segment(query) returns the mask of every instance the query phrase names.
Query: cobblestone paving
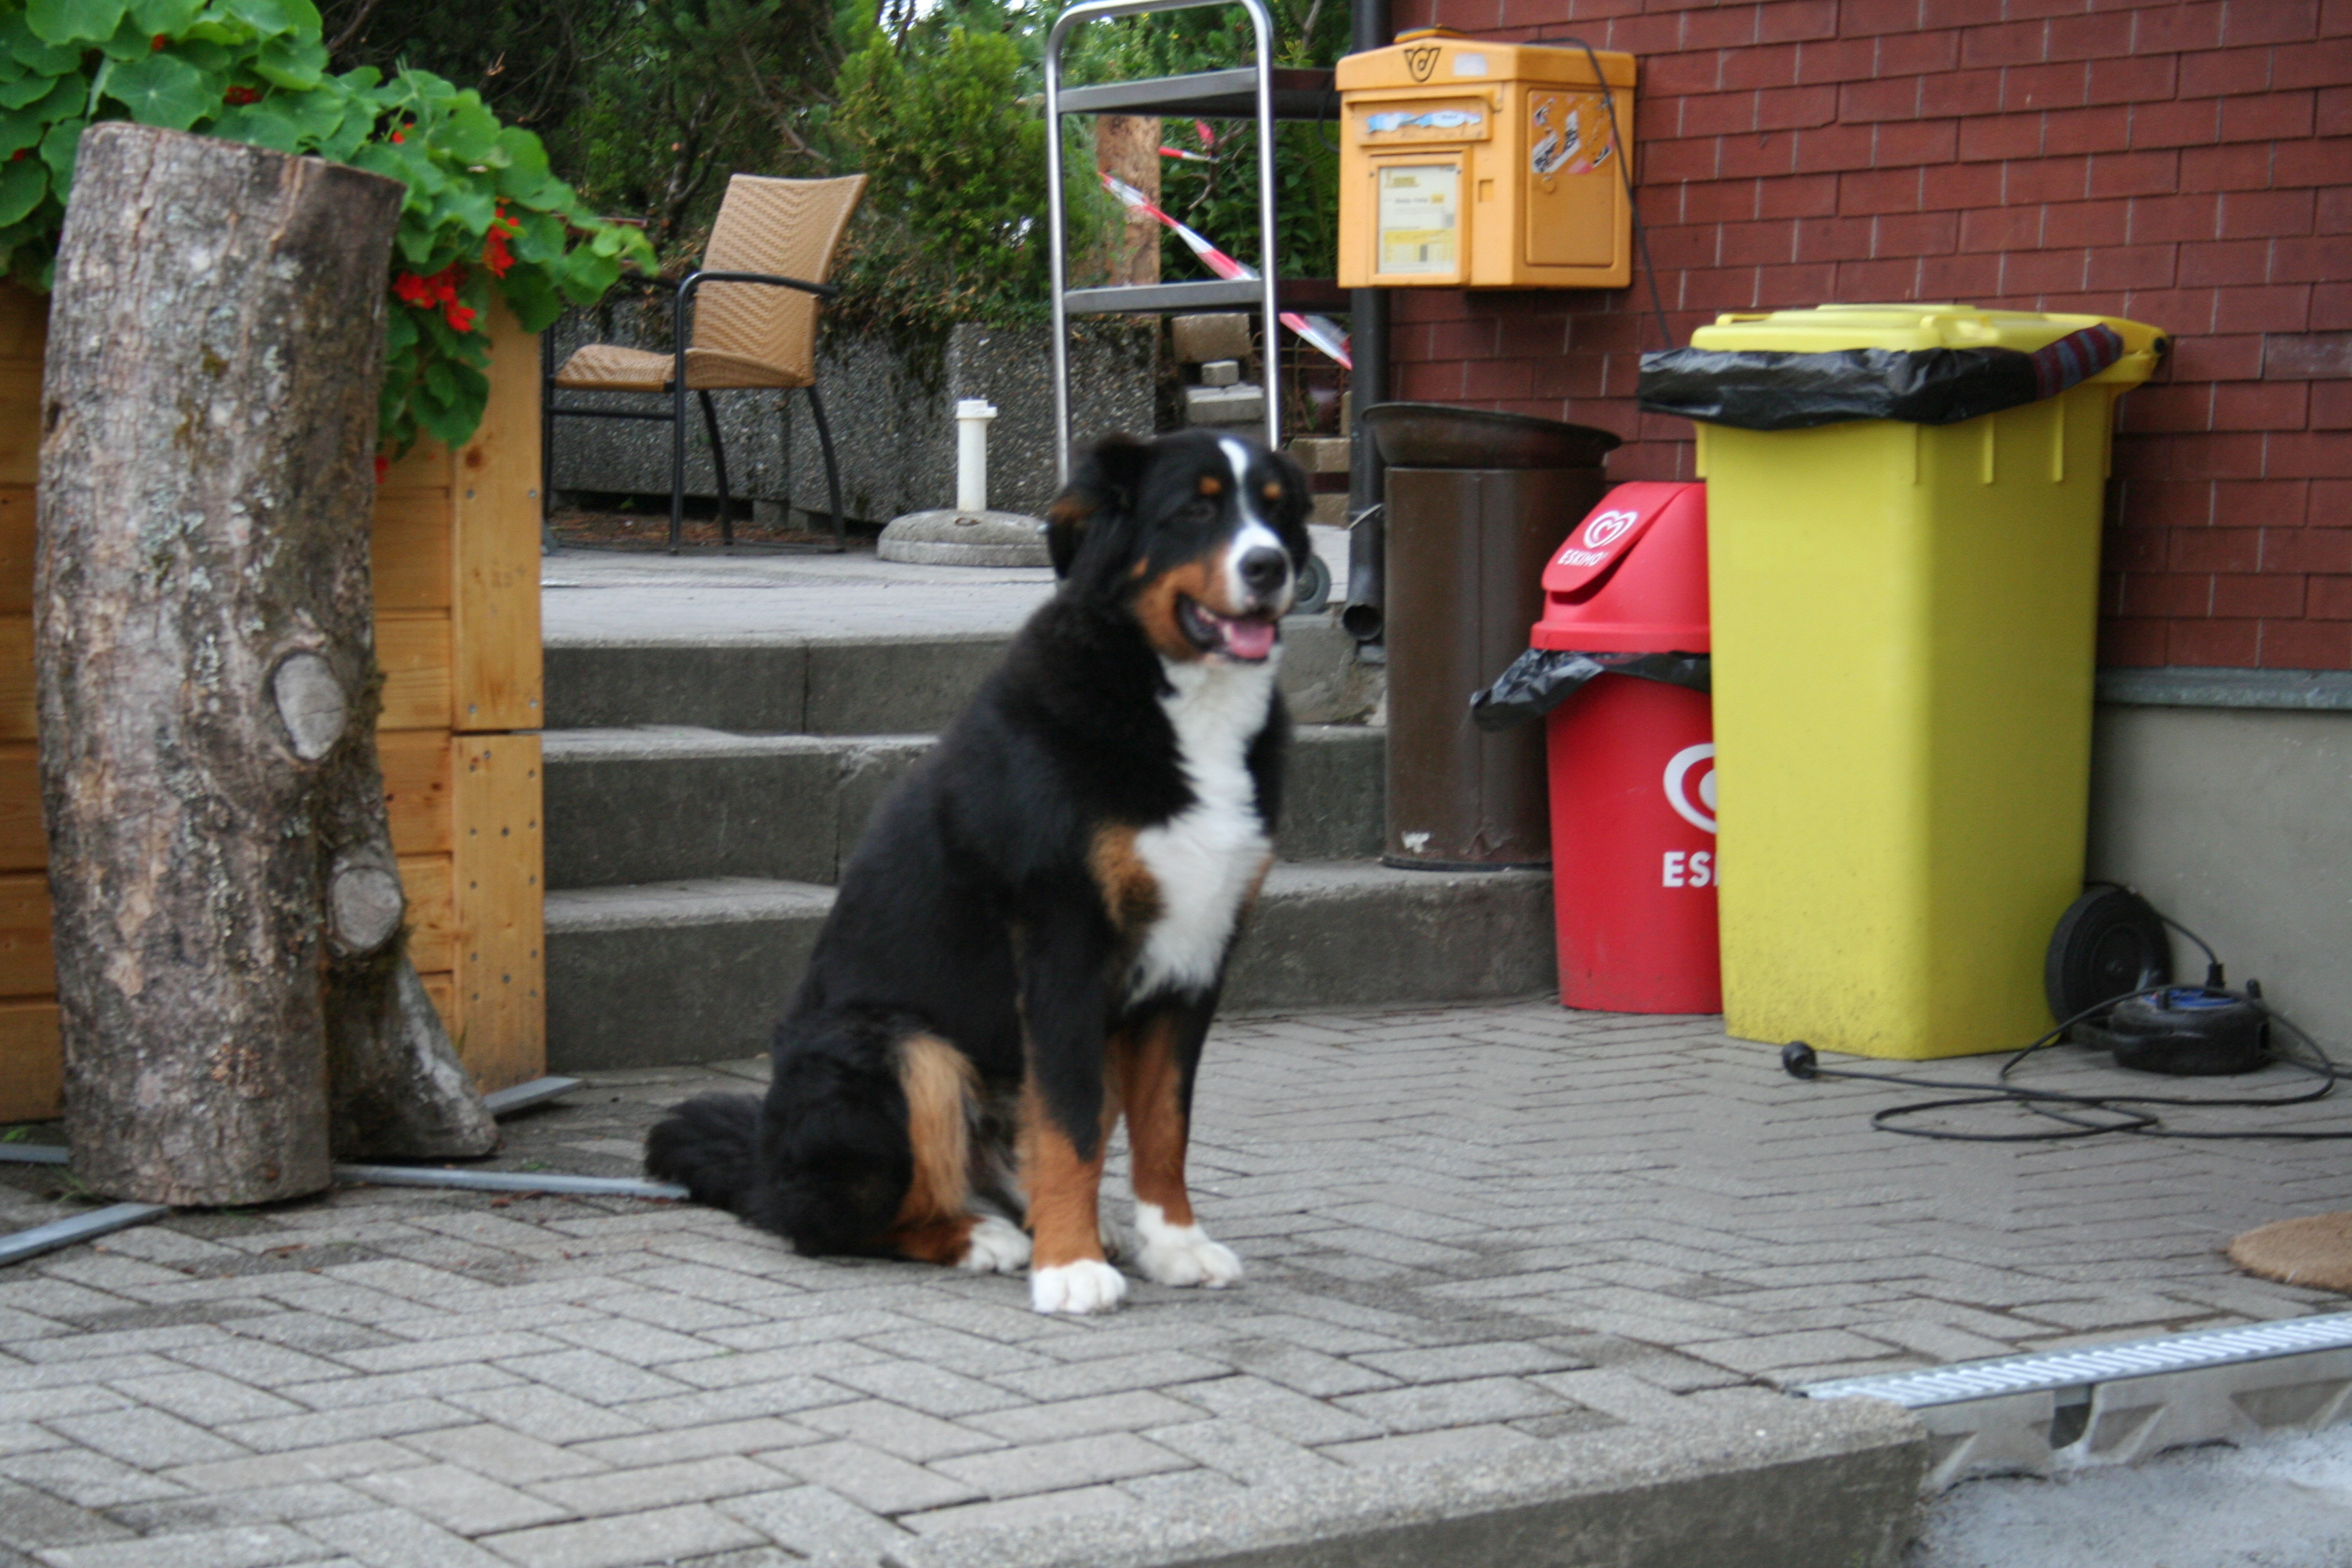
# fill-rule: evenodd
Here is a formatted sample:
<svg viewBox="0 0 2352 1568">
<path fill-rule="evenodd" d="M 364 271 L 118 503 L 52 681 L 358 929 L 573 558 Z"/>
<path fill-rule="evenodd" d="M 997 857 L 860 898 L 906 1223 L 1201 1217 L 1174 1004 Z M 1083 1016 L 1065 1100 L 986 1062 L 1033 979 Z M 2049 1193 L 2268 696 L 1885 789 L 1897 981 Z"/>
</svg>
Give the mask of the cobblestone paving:
<svg viewBox="0 0 2352 1568">
<path fill-rule="evenodd" d="M 1898 1091 L 1782 1079 L 1768 1048 L 1724 1040 L 1712 1021 L 1612 1018 L 1530 1004 L 1225 1021 L 1199 1098 L 1194 1175 L 1204 1220 L 1251 1268 L 1240 1289 L 1213 1294 L 1139 1285 L 1124 1313 L 1075 1322 L 1032 1316 L 1020 1281 L 898 1264 L 804 1260 L 720 1214 L 667 1204 L 362 1188 L 264 1211 L 187 1215 L 0 1271 L 0 1568 L 267 1568 L 279 1564 L 562 1568 L 877 1562 L 898 1543 L 975 1523 L 1037 1523 L 1101 1510 L 1197 1510 L 1245 1501 L 1248 1489 L 1358 1469 L 1578 1444 L 1764 1399 L 1768 1384 L 2336 1307 L 2341 1299 L 2236 1276 L 2218 1249 L 2237 1229 L 2343 1205 L 2342 1155 L 2332 1146 L 2098 1140 L 2062 1144 L 1924 1143 L 1872 1131 L 1867 1114 Z M 517 1119 L 502 1167 L 623 1173 L 651 1114 L 687 1089 L 761 1076 L 749 1062 L 715 1069 L 602 1074 L 564 1105 Z M 0 1229 L 57 1217 L 57 1170 L 12 1166 L 0 1178 Z M 2113 1083 L 2113 1071 L 2053 1064 L 2032 1080 Z M 2290 1114 L 2314 1127 L 2343 1121 L 2326 1106 Z M 1940 1076 L 1987 1077 L 1982 1060 L 1944 1065 Z"/>
</svg>

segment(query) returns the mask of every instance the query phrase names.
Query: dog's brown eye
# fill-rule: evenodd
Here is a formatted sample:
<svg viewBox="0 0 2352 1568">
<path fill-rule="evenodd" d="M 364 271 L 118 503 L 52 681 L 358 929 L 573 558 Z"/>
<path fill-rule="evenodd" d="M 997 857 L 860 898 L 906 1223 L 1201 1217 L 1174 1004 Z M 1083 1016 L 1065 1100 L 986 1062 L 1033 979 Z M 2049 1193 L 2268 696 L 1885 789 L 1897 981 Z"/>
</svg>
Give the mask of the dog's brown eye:
<svg viewBox="0 0 2352 1568">
<path fill-rule="evenodd" d="M 1279 481 L 1269 481 L 1262 488 L 1262 495 L 1266 501 L 1276 501 L 1281 500 L 1282 489 Z"/>
<path fill-rule="evenodd" d="M 1199 492 L 1205 497 L 1215 497 L 1222 494 L 1223 487 L 1222 481 L 1213 475 L 1202 475 L 1198 483 Z"/>
</svg>

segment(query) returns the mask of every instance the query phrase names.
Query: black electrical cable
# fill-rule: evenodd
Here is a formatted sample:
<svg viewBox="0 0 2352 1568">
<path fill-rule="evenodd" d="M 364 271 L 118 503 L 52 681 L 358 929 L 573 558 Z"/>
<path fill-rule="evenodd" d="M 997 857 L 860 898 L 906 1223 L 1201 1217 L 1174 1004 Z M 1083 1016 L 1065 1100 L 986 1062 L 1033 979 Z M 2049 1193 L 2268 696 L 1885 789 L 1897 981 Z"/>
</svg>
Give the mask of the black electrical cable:
<svg viewBox="0 0 2352 1568">
<path fill-rule="evenodd" d="M 2352 1131 L 2187 1131 L 2166 1127 L 2150 1107 L 2183 1109 L 2270 1109 L 2310 1103 L 2330 1096 L 2336 1079 L 2352 1075 L 2336 1065 L 2317 1040 L 2263 997 L 2257 982 L 2242 993 L 2210 987 L 2209 993 L 2254 1004 L 2269 1022 L 2289 1033 L 2317 1058 L 2315 1064 L 2273 1048 L 2270 1060 L 2320 1079 L 2319 1086 L 2305 1093 L 2283 1096 L 2209 1098 L 2124 1094 L 2084 1094 L 2025 1087 L 2005 1082 L 2011 1070 L 2032 1055 L 2063 1038 L 2067 1030 L 2131 999 L 2174 988 L 2168 983 L 2106 1000 L 2062 1022 L 2008 1058 L 1990 1084 L 1912 1078 L 1893 1074 L 1821 1067 L 1813 1048 L 1803 1041 L 1790 1042 L 1781 1052 L 1782 1069 L 1799 1079 L 1842 1079 L 1893 1083 L 1904 1087 L 1960 1091 L 1958 1097 L 1901 1104 L 1874 1112 L 1872 1125 L 1902 1135 L 1952 1142 L 2017 1142 L 2054 1141 L 2116 1133 L 2178 1140 L 2322 1142 L 2352 1140 Z M 1968 1109 L 1985 1105 L 2008 1105 L 2068 1124 L 2068 1130 L 2011 1133 L 1979 1133 L 1898 1124 L 1902 1120 L 1933 1111 Z M 2206 952 L 2217 973 L 2221 967 L 2212 950 L 2190 931 L 2167 921 Z"/>
<path fill-rule="evenodd" d="M 1579 37 L 1528 39 L 1528 46 L 1573 45 L 1583 51 L 1600 89 L 1612 128 L 1613 150 L 1628 201 L 1630 217 L 1664 346 L 1669 350 L 1675 346 L 1663 302 L 1644 225 L 1639 208 L 1631 165 L 1631 151 L 1622 132 L 1611 88 L 1592 46 Z"/>
</svg>

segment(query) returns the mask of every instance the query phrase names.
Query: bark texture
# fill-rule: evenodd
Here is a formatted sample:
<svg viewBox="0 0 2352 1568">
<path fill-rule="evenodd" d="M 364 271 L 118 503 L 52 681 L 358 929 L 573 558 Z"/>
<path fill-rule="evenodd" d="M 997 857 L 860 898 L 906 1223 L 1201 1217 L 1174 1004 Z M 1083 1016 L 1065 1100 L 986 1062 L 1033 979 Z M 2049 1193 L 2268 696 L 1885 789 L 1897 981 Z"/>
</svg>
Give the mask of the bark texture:
<svg viewBox="0 0 2352 1568">
<path fill-rule="evenodd" d="M 1156 205 L 1160 197 L 1164 121 L 1155 117 L 1105 115 L 1095 121 L 1097 169 L 1134 187 Z M 1104 237 L 1103 269 L 1107 285 L 1158 283 L 1160 277 L 1160 226 L 1157 219 L 1123 208 L 1123 219 Z"/>
<path fill-rule="evenodd" d="M 93 1189 L 121 1198 L 180 1205 L 246 1204 L 317 1192 L 330 1181 L 330 1028 L 338 1074 L 376 1105 L 388 1071 L 434 1095 L 426 1123 L 468 1122 L 473 1148 L 414 1152 L 480 1152 L 496 1140 L 383 914 L 383 874 L 394 869 L 373 728 L 378 704 L 368 542 L 389 247 L 404 193 L 394 183 L 344 166 L 150 127 L 109 122 L 85 132 L 58 262 L 46 371 L 35 616 L 42 773 L 73 1169 Z M 337 868 L 373 873 L 335 896 Z"/>
</svg>

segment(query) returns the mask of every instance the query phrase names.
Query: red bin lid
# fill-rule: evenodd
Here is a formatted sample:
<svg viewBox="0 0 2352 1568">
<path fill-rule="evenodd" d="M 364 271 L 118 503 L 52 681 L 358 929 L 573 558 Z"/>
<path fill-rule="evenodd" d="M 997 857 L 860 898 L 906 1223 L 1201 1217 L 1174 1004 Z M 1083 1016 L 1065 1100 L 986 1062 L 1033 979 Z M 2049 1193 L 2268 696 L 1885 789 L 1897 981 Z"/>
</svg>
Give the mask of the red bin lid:
<svg viewBox="0 0 2352 1568">
<path fill-rule="evenodd" d="M 1698 652 L 1710 650 L 1704 484 L 1700 482 L 1640 481 L 1617 486 L 1570 533 L 1544 572 L 1545 612 L 1530 636 L 1537 648 L 1599 651 Z"/>
</svg>

